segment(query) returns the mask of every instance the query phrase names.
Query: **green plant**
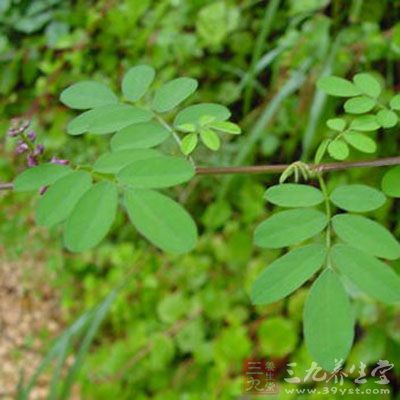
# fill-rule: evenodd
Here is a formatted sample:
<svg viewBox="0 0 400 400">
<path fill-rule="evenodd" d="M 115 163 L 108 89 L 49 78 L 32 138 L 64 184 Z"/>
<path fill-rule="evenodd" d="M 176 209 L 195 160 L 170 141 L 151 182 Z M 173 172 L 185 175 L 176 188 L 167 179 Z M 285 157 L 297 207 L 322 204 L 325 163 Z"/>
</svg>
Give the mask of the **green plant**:
<svg viewBox="0 0 400 400">
<path fill-rule="evenodd" d="M 94 247 L 105 237 L 114 221 L 120 196 L 132 223 L 140 233 L 161 250 L 178 254 L 188 252 L 197 245 L 197 227 L 185 208 L 160 191 L 189 181 L 197 174 L 282 172 L 280 185 L 269 187 L 264 196 L 271 204 L 291 210 L 276 212 L 255 229 L 254 244 L 267 249 L 293 248 L 268 266 L 254 284 L 251 296 L 254 304 L 269 304 L 285 297 L 319 273 L 312 285 L 304 310 L 304 334 L 306 343 L 313 358 L 327 370 L 333 371 L 337 360 L 346 358 L 353 342 L 355 318 L 345 285 L 353 284 L 373 298 L 391 304 L 400 300 L 400 279 L 387 264 L 378 259 L 394 260 L 400 257 L 400 245 L 391 233 L 375 221 L 357 214 L 376 210 L 385 203 L 386 197 L 381 191 L 363 184 L 343 185 L 329 191 L 323 174 L 328 171 L 357 167 L 369 167 L 400 164 L 400 157 L 356 162 L 341 162 L 350 155 L 349 145 L 362 153 L 373 153 L 377 147 L 373 136 L 377 130 L 393 128 L 398 122 L 399 98 L 397 94 L 389 100 L 381 99 L 381 83 L 370 73 L 357 74 L 352 81 L 332 76 L 321 78 L 317 87 L 331 95 L 348 98 L 344 105 L 346 115 L 327 120 L 331 137 L 322 141 L 316 153 L 314 165 L 297 161 L 289 165 L 269 166 L 210 168 L 196 166 L 192 157 L 200 139 L 206 147 L 214 151 L 220 148 L 220 134 L 240 134 L 242 130 L 234 123 L 229 121 L 230 113 L 226 107 L 211 103 L 192 105 L 177 111 L 176 107 L 197 90 L 197 81 L 190 78 L 177 78 L 162 85 L 150 96 L 149 91 L 155 76 L 153 68 L 144 64 L 129 69 L 122 81 L 123 102 L 105 85 L 90 80 L 73 85 L 62 92 L 61 101 L 69 107 L 85 111 L 68 123 L 67 132 L 74 136 L 90 133 L 96 135 L 114 134 L 110 141 L 111 151 L 102 155 L 92 164 L 80 165 L 53 158 L 53 163 L 43 162 L 45 156 L 33 144 L 35 138 L 25 132 L 28 126 L 12 127 L 11 136 L 20 136 L 22 151 L 29 151 L 28 162 L 36 165 L 21 173 L 12 185 L 6 184 L 2 188 L 18 191 L 43 191 L 36 210 L 37 223 L 51 227 L 63 222 L 65 246 L 71 251 L 78 252 Z M 384 175 L 382 187 L 387 195 L 397 197 L 398 166 Z M 169 150 L 168 155 L 152 148 L 163 144 L 170 139 L 174 140 L 177 148 L 185 157 L 175 155 L 177 149 Z M 298 183 L 301 177 L 318 181 L 319 188 Z M 340 161 L 332 163 L 321 163 L 327 154 Z M 292 176 L 296 183 L 283 183 Z M 334 214 L 336 208 L 346 212 Z M 324 212 L 315 208 L 324 206 Z"/>
</svg>

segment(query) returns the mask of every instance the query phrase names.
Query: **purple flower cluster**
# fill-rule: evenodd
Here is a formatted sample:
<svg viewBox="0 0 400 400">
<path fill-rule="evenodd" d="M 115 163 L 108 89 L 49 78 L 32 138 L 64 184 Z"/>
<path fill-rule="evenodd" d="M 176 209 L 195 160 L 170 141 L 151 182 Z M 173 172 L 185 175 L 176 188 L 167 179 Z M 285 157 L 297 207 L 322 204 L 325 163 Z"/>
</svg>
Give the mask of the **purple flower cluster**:
<svg viewBox="0 0 400 400">
<path fill-rule="evenodd" d="M 30 125 L 30 121 L 22 119 L 16 118 L 11 121 L 11 125 L 8 131 L 8 136 L 18 139 L 15 151 L 18 155 L 22 154 L 26 154 L 27 164 L 28 167 L 33 167 L 39 164 L 45 149 L 43 144 L 35 144 L 37 136 L 35 132 L 29 129 Z M 60 159 L 56 157 L 52 157 L 50 162 L 56 164 L 65 165 L 69 163 L 69 161 L 64 159 Z"/>
<path fill-rule="evenodd" d="M 44 146 L 41 144 L 34 145 L 37 135 L 33 130 L 29 130 L 30 121 L 21 119 L 14 119 L 11 121 L 11 125 L 8 131 L 8 136 L 18 139 L 15 151 L 18 155 L 27 153 L 26 154 L 27 163 L 28 167 L 32 167 L 38 165 L 40 157 L 44 151 Z"/>
</svg>

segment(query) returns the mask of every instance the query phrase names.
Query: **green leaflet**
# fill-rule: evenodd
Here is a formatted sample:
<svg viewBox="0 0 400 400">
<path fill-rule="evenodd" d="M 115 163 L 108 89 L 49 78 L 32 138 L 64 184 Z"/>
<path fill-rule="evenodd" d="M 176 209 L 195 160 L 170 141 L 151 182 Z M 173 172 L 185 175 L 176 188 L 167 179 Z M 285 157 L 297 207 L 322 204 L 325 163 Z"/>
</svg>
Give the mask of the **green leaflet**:
<svg viewBox="0 0 400 400">
<path fill-rule="evenodd" d="M 32 191 L 37 190 L 44 186 L 50 185 L 60 178 L 70 173 L 71 169 L 67 166 L 55 164 L 48 163 L 46 164 L 42 164 L 38 166 L 27 169 L 17 176 L 14 182 L 14 190 L 18 192 L 19 191 Z"/>
<path fill-rule="evenodd" d="M 154 79 L 155 75 L 155 70 L 151 66 L 145 65 L 139 65 L 131 68 L 127 71 L 123 78 L 121 87 L 124 95 L 127 99 L 134 102 L 140 100 L 149 88 Z"/>
<path fill-rule="evenodd" d="M 396 259 L 400 257 L 400 245 L 391 233 L 381 225 L 376 222 L 362 216 L 347 214 L 341 214 L 333 217 L 332 221 L 334 230 L 340 239 L 352 246 L 375 256 L 392 260 Z"/>
<path fill-rule="evenodd" d="M 117 189 L 112 183 L 103 181 L 92 186 L 80 199 L 66 222 L 64 233 L 64 242 L 66 246 L 70 251 L 77 252 L 83 251 L 91 248 L 97 245 L 106 235 L 110 229 L 116 214 L 118 198 Z"/>
<path fill-rule="evenodd" d="M 281 184 L 270 187 L 265 193 L 265 199 L 271 203 L 284 207 L 311 207 L 322 203 L 324 199 L 322 192 L 316 188 L 308 185 L 287 183 L 289 184 Z"/>
<path fill-rule="evenodd" d="M 275 214 L 260 224 L 255 230 L 254 241 L 258 246 L 266 248 L 280 248 L 299 243 L 314 236 L 323 230 L 328 223 L 326 215 L 319 211 L 312 209 L 295 209 L 293 210 L 283 211 Z"/>
<path fill-rule="evenodd" d="M 70 214 L 81 197 L 92 185 L 91 175 L 83 171 L 75 171 L 59 179 L 53 184 L 48 189 L 38 202 L 36 212 L 36 219 L 38 224 L 50 227 L 55 225 L 65 220 Z"/>
<path fill-rule="evenodd" d="M 104 84 L 94 81 L 83 81 L 72 85 L 66 89 L 61 93 L 60 100 L 63 103 L 67 106 L 74 109 L 88 109 L 102 106 L 117 103 L 119 98 Z"/>
<path fill-rule="evenodd" d="M 95 118 L 98 112 L 95 108 L 94 110 L 87 111 L 79 115 L 70 121 L 67 126 L 67 133 L 71 135 L 80 135 L 88 131 L 90 124 Z"/>
<path fill-rule="evenodd" d="M 217 151 L 220 147 L 220 139 L 218 135 L 211 129 L 207 128 L 204 128 L 200 130 L 200 137 L 204 145 L 208 148 L 213 151 Z"/>
<path fill-rule="evenodd" d="M 349 155 L 349 150 L 348 146 L 344 141 L 339 139 L 336 139 L 329 143 L 329 144 L 327 148 L 330 155 L 332 157 L 338 160 L 342 160 L 346 159 Z"/>
<path fill-rule="evenodd" d="M 339 77 L 333 76 L 327 76 L 318 80 L 317 85 L 318 89 L 319 89 L 330 95 L 340 97 L 350 97 L 357 96 L 361 94 L 360 90 L 351 82 L 345 79 Z"/>
<path fill-rule="evenodd" d="M 346 125 L 346 121 L 344 119 L 340 118 L 333 118 L 328 120 L 327 119 L 326 125 L 331 129 L 336 131 L 341 132 L 345 129 Z"/>
<path fill-rule="evenodd" d="M 120 171 L 117 176 L 118 179 L 121 183 L 129 185 L 134 188 L 160 188 L 174 186 L 189 180 L 195 175 L 195 170 L 192 164 L 188 161 L 180 157 L 164 156 L 160 156 L 139 161 L 134 161 Z"/>
<path fill-rule="evenodd" d="M 400 110 L 400 94 L 396 94 L 390 101 L 390 107 L 395 110 Z"/>
<path fill-rule="evenodd" d="M 380 128 L 381 127 L 377 120 L 377 118 L 373 115 L 364 115 L 359 117 L 358 117 L 353 120 L 350 125 L 350 129 L 357 131 L 365 132 L 374 131 Z"/>
<path fill-rule="evenodd" d="M 141 234 L 156 246 L 165 251 L 178 254 L 187 252 L 193 249 L 197 242 L 197 229 L 193 220 L 187 211 L 178 203 L 166 196 L 158 192 L 150 190 L 126 190 L 124 197 L 124 203 L 131 221 Z"/>
<path fill-rule="evenodd" d="M 217 122 L 221 122 L 226 120 L 230 118 L 231 114 L 228 108 L 224 106 L 218 104 L 210 103 L 203 103 L 201 104 L 193 105 L 186 108 L 179 112 L 176 116 L 174 120 L 174 125 L 175 127 L 186 124 L 199 124 L 201 118 L 205 116 L 209 116 L 213 118 L 213 121 Z"/>
<path fill-rule="evenodd" d="M 348 277 L 353 283 L 370 296 L 384 303 L 391 304 L 400 301 L 400 278 L 387 264 L 364 252 L 346 245 L 338 244 L 331 249 L 331 258 L 334 265 L 340 272 Z"/>
<path fill-rule="evenodd" d="M 344 105 L 344 108 L 347 113 L 358 114 L 362 114 L 370 111 L 374 108 L 376 104 L 376 100 L 366 96 L 357 96 L 359 97 L 354 97 L 346 101 Z"/>
<path fill-rule="evenodd" d="M 331 269 L 327 267 L 321 274 L 311 287 L 304 309 L 304 332 L 305 342 L 309 352 L 313 359 L 327 371 L 332 372 L 335 366 L 335 360 L 345 360 L 351 348 L 354 336 L 354 318 L 352 309 L 346 292 L 337 274 Z"/>
<path fill-rule="evenodd" d="M 397 114 L 393 111 L 384 109 L 379 111 L 376 116 L 378 122 L 382 127 L 387 128 L 391 128 L 395 126 L 398 122 L 398 118 Z"/>
<path fill-rule="evenodd" d="M 380 84 L 378 80 L 374 78 L 371 74 L 365 73 L 359 73 L 354 76 L 353 80 L 355 84 L 355 85 L 360 91 L 368 96 L 375 98 L 379 97 L 380 94 L 382 89 Z"/>
<path fill-rule="evenodd" d="M 400 197 L 400 166 L 396 166 L 385 173 L 381 183 L 382 189 L 388 196 L 395 197 Z"/>
<path fill-rule="evenodd" d="M 153 116 L 151 112 L 134 106 L 123 104 L 112 104 L 110 105 L 102 106 L 85 112 L 72 120 L 67 127 L 67 133 L 71 135 L 79 135 L 88 132 L 95 134 L 106 134 L 115 132 L 129 125 L 137 123 L 149 121 Z"/>
<path fill-rule="evenodd" d="M 366 153 L 373 153 L 375 152 L 377 148 L 377 144 L 376 143 L 373 139 L 366 135 L 361 133 L 351 131 L 344 133 L 344 136 L 343 136 L 347 143 L 351 145 L 351 146 L 359 151 Z"/>
<path fill-rule="evenodd" d="M 225 121 L 221 122 L 214 122 L 210 124 L 210 128 L 212 128 L 219 131 L 230 134 L 237 135 L 241 133 L 241 129 L 238 125 L 231 122 Z"/>
<path fill-rule="evenodd" d="M 195 133 L 190 133 L 183 137 L 183 138 L 180 145 L 182 153 L 186 155 L 187 155 L 193 152 L 197 145 L 198 141 L 198 135 Z"/>
<path fill-rule="evenodd" d="M 97 134 L 106 134 L 115 132 L 131 124 L 149 121 L 153 115 L 149 111 L 132 106 L 123 104 L 117 104 L 115 105 L 102 107 L 97 109 L 97 114 L 95 119 L 90 124 L 88 129 L 90 133 Z"/>
<path fill-rule="evenodd" d="M 385 203 L 386 199 L 385 195 L 377 189 L 365 185 L 357 184 L 348 185 L 340 186 L 334 189 L 330 196 L 331 201 L 337 206 L 347 211 L 356 212 L 366 212 L 374 210 L 380 207 Z"/>
<path fill-rule="evenodd" d="M 302 285 L 323 265 L 326 255 L 326 250 L 324 246 L 316 244 L 312 244 L 301 248 L 293 250 L 276 260 L 264 270 L 254 283 L 252 289 L 251 299 L 253 304 L 269 304 L 284 298 Z"/>
<path fill-rule="evenodd" d="M 125 150 L 117 151 L 109 153 L 105 153 L 98 158 L 93 165 L 93 169 L 98 172 L 103 173 L 115 174 L 125 167 L 133 162 L 139 161 L 151 158 L 162 156 L 162 154 L 156 150 L 152 149 L 132 149 L 130 150 Z"/>
<path fill-rule="evenodd" d="M 156 146 L 165 141 L 170 135 L 168 130 L 158 122 L 150 121 L 148 122 L 138 123 L 127 126 L 117 132 L 112 138 L 110 144 L 113 151 L 125 150 L 130 149 L 148 148 Z"/>
<path fill-rule="evenodd" d="M 188 97 L 195 92 L 198 86 L 198 82 L 195 79 L 183 77 L 182 78 L 178 78 L 168 82 L 161 86 L 155 93 L 154 98 L 152 103 L 152 107 L 155 111 L 160 112 L 166 112 L 172 109 L 182 102 Z"/>
</svg>

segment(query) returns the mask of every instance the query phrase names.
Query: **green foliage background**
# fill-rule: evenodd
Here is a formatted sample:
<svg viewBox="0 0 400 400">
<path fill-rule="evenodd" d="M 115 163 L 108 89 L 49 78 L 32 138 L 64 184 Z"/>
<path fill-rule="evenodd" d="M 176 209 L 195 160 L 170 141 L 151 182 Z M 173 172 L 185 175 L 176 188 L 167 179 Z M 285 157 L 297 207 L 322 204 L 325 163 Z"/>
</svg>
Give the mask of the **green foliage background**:
<svg viewBox="0 0 400 400">
<path fill-rule="evenodd" d="M 331 74 L 345 76 L 364 71 L 377 70 L 388 87 L 388 96 L 399 89 L 400 33 L 400 0 L 288 0 L 284 1 L 132 0 L 113 1 L 3 0 L 0 5 L 0 181 L 9 181 L 23 168 L 24 160 L 12 155 L 12 141 L 4 137 L 11 117 L 22 114 L 33 117 L 33 123 L 49 153 L 81 162 L 94 158 L 106 149 L 107 141 L 100 137 L 70 138 L 65 133 L 65 125 L 72 115 L 58 101 L 59 93 L 67 86 L 82 79 L 93 78 L 117 87 L 124 72 L 132 65 L 144 62 L 157 68 L 159 83 L 178 76 L 190 76 L 200 80 L 200 88 L 192 102 L 216 101 L 229 106 L 244 132 L 242 137 L 227 140 L 218 154 L 197 150 L 194 157 L 200 165 L 232 165 L 256 163 L 287 163 L 300 158 L 306 161 L 327 130 L 321 122 L 332 115 L 338 104 L 336 100 L 315 92 L 315 82 L 321 76 Z M 276 183 L 277 177 L 198 178 L 176 193 L 200 224 L 201 240 L 195 251 L 184 256 L 169 256 L 157 251 L 135 233 L 121 213 L 109 237 L 100 247 L 78 256 L 62 251 L 58 231 L 33 230 L 32 199 L 27 195 L 11 193 L 1 197 L 0 220 L 0 246 L 5 258 L 17 258 L 24 254 L 31 254 L 45 261 L 62 299 L 63 312 L 67 324 L 98 303 L 129 274 L 129 281 L 114 301 L 78 376 L 78 384 L 84 399 L 232 399 L 241 395 L 243 360 L 248 357 L 266 358 L 275 362 L 280 380 L 286 377 L 286 363 L 297 362 L 296 372 L 302 377 L 312 363 L 302 344 L 301 329 L 302 310 L 307 289 L 301 289 L 288 299 L 271 306 L 250 306 L 249 287 L 266 264 L 278 257 L 279 251 L 254 249 L 251 238 L 255 225 L 274 210 L 263 201 L 264 187 Z M 400 381 L 400 308 L 379 305 L 355 292 L 358 321 L 357 340 L 347 365 L 363 361 L 372 366 L 381 358 L 396 363 L 390 377 L 393 385 Z M 355 170 L 330 175 L 329 184 L 361 182 L 377 186 L 384 171 Z M 398 218 L 389 201 L 387 206 L 374 213 L 375 218 L 399 234 Z M 379 156 L 397 155 L 398 139 L 395 132 L 379 138 Z M 296 398 L 282 393 L 281 398 Z"/>
</svg>

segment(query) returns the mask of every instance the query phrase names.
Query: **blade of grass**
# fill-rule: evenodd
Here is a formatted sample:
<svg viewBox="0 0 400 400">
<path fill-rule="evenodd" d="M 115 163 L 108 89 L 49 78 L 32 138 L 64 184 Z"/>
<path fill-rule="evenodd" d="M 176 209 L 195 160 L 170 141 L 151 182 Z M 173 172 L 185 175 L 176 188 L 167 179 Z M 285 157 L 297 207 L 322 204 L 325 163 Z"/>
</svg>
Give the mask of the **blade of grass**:
<svg viewBox="0 0 400 400">
<path fill-rule="evenodd" d="M 318 124 L 325 107 L 327 99 L 326 93 L 315 89 L 313 100 L 311 104 L 309 117 L 302 142 L 302 153 L 301 158 L 304 162 L 308 160 L 310 151 L 317 131 Z M 332 72 L 332 68 L 335 57 L 340 46 L 342 35 L 339 33 L 333 43 L 321 73 L 318 78 L 318 79 L 331 74 Z"/>
<path fill-rule="evenodd" d="M 115 298 L 120 288 L 118 288 L 113 290 L 97 308 L 93 313 L 93 317 L 88 329 L 77 354 L 73 364 L 69 370 L 62 389 L 59 399 L 67 399 L 69 395 L 78 373 L 83 364 L 84 359 L 102 322 L 107 314 L 109 309 Z"/>
<path fill-rule="evenodd" d="M 58 395 L 58 391 L 60 380 L 60 378 L 65 361 L 68 355 L 70 339 L 67 335 L 63 340 L 61 344 L 60 343 L 61 350 L 58 355 L 57 361 L 50 385 L 50 390 L 48 398 L 50 400 L 57 400 Z"/>
<path fill-rule="evenodd" d="M 249 70 L 249 83 L 254 78 L 255 68 L 256 65 L 261 56 L 266 40 L 271 30 L 273 22 L 278 10 L 280 4 L 280 0 L 270 0 L 266 8 L 260 32 L 257 38 L 252 57 Z M 243 115 L 246 115 L 249 111 L 254 91 L 253 86 L 248 83 L 245 90 L 244 100 Z"/>
</svg>

